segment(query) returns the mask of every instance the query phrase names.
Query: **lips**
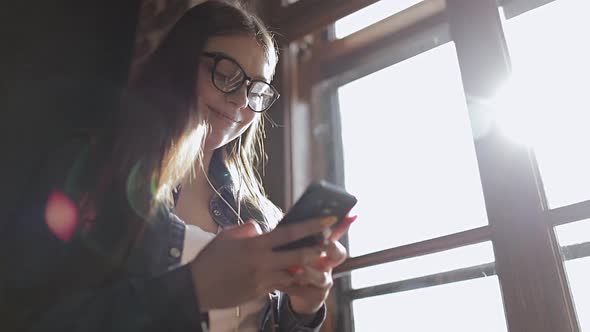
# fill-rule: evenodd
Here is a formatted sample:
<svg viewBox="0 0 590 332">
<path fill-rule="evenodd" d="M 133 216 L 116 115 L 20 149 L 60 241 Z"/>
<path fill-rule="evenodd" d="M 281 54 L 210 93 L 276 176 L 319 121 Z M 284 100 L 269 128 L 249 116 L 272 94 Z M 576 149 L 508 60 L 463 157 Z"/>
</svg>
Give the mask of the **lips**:
<svg viewBox="0 0 590 332">
<path fill-rule="evenodd" d="M 209 110 L 219 116 L 224 118 L 233 123 L 240 124 L 243 122 L 239 121 L 238 121 L 229 116 L 224 113 L 213 108 L 209 106 L 208 105 Z"/>
</svg>

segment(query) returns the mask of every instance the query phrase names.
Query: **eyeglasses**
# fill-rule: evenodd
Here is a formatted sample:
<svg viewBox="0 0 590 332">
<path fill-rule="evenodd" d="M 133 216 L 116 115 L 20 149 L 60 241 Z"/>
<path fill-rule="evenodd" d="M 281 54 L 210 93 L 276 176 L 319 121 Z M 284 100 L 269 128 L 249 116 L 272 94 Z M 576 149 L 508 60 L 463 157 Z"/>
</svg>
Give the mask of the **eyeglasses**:
<svg viewBox="0 0 590 332">
<path fill-rule="evenodd" d="M 214 62 L 211 72 L 211 79 L 214 86 L 220 91 L 228 94 L 237 91 L 246 81 L 247 91 L 248 106 L 252 111 L 260 113 L 264 112 L 269 109 L 272 105 L 280 96 L 277 90 L 270 84 L 260 79 L 253 79 L 248 76 L 240 65 L 233 59 L 223 54 L 205 52 L 202 56 L 213 58 Z"/>
</svg>

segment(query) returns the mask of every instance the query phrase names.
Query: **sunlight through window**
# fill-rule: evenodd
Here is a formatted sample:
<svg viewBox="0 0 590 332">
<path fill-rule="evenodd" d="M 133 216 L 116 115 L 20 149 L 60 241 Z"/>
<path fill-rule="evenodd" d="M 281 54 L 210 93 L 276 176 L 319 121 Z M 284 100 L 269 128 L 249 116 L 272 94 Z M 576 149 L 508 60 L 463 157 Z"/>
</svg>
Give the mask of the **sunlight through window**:
<svg viewBox="0 0 590 332">
<path fill-rule="evenodd" d="M 513 96 L 504 103 L 505 122 L 504 126 L 512 137 L 521 140 L 533 147 L 539 166 L 549 206 L 554 208 L 590 199 L 590 154 L 587 149 L 590 139 L 590 101 L 587 97 L 590 80 L 590 41 L 588 40 L 590 4 L 587 0 L 558 0 L 504 22 L 506 39 L 508 44 L 513 70 L 511 86 L 509 94 Z"/>
<path fill-rule="evenodd" d="M 421 289 L 356 300 L 352 303 L 355 314 L 355 331 L 400 331 L 423 332 L 442 331 L 465 332 L 498 332 L 507 331 L 499 285 L 497 277 L 493 276 Z"/>
<path fill-rule="evenodd" d="M 494 255 L 491 242 L 485 242 L 426 255 L 369 267 L 354 271 L 351 276 L 352 286 L 355 289 L 404 280 L 460 269 L 494 262 Z"/>
<path fill-rule="evenodd" d="M 360 199 L 354 211 L 360 216 L 349 234 L 350 255 L 354 256 L 424 240 L 486 225 L 487 219 L 471 130 L 454 44 L 449 43 L 340 87 L 338 94 L 341 113 L 345 179 L 345 186 Z"/>
<path fill-rule="evenodd" d="M 373 4 L 351 14 L 335 22 L 335 32 L 336 38 L 343 38 L 368 26 L 384 19 L 416 4 L 423 0 L 382 0 Z"/>
</svg>

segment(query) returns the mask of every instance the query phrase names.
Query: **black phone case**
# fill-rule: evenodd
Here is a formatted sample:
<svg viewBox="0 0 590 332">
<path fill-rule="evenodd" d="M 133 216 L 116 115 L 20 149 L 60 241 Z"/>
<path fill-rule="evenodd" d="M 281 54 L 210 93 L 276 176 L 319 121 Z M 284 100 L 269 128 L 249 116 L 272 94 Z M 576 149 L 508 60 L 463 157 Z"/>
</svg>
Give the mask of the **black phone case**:
<svg viewBox="0 0 590 332">
<path fill-rule="evenodd" d="M 330 227 L 335 228 L 341 222 L 358 200 L 354 196 L 337 186 L 324 181 L 320 181 L 310 185 L 279 223 L 277 227 L 280 227 L 313 218 L 328 216 L 336 216 L 338 221 Z M 315 235 L 306 237 L 296 241 L 283 245 L 274 248 L 274 250 L 291 250 L 320 244 L 324 239 L 324 235 L 321 233 Z"/>
</svg>

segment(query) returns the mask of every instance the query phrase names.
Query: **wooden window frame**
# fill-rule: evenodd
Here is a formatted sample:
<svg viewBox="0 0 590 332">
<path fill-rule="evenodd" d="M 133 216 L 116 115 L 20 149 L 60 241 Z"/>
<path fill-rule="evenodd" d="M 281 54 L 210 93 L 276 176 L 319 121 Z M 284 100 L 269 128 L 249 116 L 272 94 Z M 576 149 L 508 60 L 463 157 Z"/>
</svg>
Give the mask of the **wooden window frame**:
<svg viewBox="0 0 590 332">
<path fill-rule="evenodd" d="M 451 41 L 455 43 L 466 96 L 491 97 L 499 83 L 506 80 L 510 72 L 510 61 L 498 9 L 502 5 L 508 19 L 555 0 L 426 0 L 384 20 L 339 40 L 331 40 L 331 32 L 324 29 L 336 20 L 372 4 L 378 0 L 302 0 L 285 7 L 279 1 L 267 0 L 271 27 L 276 31 L 282 53 L 279 74 L 284 98 L 279 107 L 285 129 L 282 139 L 284 207 L 288 208 L 309 182 L 320 177 L 343 184 L 343 175 L 337 165 L 342 163 L 342 151 L 338 144 L 339 127 L 322 134 L 317 125 L 333 119 L 338 112 L 328 112 L 327 119 L 312 111 L 318 107 L 314 97 L 338 86 Z M 515 146 L 495 130 L 485 138 L 477 140 L 475 145 L 489 222 L 487 226 L 351 258 L 336 270 L 336 301 L 339 307 L 337 318 L 330 330 L 354 331 L 351 300 L 404 290 L 496 274 L 500 284 L 507 324 L 510 331 L 580 331 L 564 268 L 563 260 L 590 256 L 590 245 L 584 244 L 559 248 L 554 231 L 555 226 L 590 218 L 590 200 L 554 209 L 548 209 L 533 151 L 521 146 Z M 349 272 L 356 269 L 434 253 L 484 241 L 492 241 L 496 259 L 494 263 L 360 289 L 351 289 Z M 337 110 L 334 93 L 328 93 L 320 99 L 321 107 Z M 467 100 L 469 112 L 477 112 L 477 105 Z M 327 139 L 333 142 L 322 150 L 320 142 Z M 319 155 L 327 156 L 322 161 L 313 158 Z M 395 46 L 403 52 L 392 51 Z"/>
</svg>

